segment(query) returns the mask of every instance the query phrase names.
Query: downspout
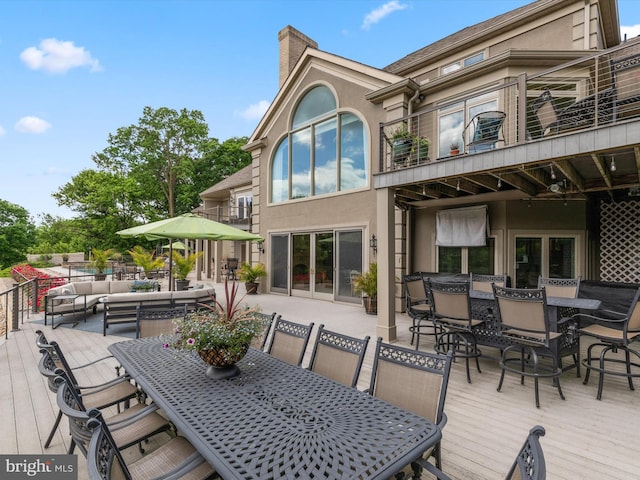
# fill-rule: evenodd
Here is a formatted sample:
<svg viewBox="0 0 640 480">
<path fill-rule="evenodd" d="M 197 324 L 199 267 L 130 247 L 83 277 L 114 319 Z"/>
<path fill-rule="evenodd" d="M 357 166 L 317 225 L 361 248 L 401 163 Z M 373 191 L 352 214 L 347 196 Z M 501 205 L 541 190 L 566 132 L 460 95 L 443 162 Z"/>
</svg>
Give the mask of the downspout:
<svg viewBox="0 0 640 480">
<path fill-rule="evenodd" d="M 412 232 L 408 231 L 413 228 L 413 224 L 409 220 L 409 215 L 407 210 L 403 216 L 406 223 L 405 237 L 407 242 L 405 246 L 406 255 L 404 261 L 404 270 L 403 274 L 408 273 L 409 269 L 409 266 L 413 264 L 413 254 L 411 248 L 411 240 L 410 240 Z M 413 108 L 414 104 L 418 99 L 420 95 L 420 91 L 421 90 L 417 89 L 409 101 L 408 108 L 408 115 L 411 123 L 411 116 L 413 113 Z M 411 124 L 408 124 L 409 130 L 411 133 Z"/>
</svg>

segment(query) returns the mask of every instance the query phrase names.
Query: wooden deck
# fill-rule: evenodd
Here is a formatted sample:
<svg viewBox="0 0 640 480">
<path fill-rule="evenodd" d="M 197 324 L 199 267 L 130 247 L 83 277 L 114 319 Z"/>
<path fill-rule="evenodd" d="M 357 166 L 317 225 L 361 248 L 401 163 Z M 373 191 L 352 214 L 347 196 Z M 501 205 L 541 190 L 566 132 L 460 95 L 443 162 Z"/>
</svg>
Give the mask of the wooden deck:
<svg viewBox="0 0 640 480">
<path fill-rule="evenodd" d="M 541 409 L 535 407 L 532 381 L 521 387 L 518 377 L 507 375 L 501 392 L 496 391 L 499 375 L 498 363 L 487 358 L 481 360 L 482 373 L 472 370 L 472 384 L 467 384 L 463 361 L 454 365 L 450 380 L 445 410 L 449 420 L 443 432 L 443 468 L 453 479 L 502 479 L 531 427 L 537 423 L 545 427 L 546 435 L 541 440 L 546 459 L 548 478 L 558 480 L 593 479 L 613 479 L 626 480 L 640 477 L 640 456 L 636 453 L 640 442 L 640 392 L 631 392 L 624 379 L 606 378 L 602 401 L 596 401 L 597 375 L 585 386 L 575 375 L 575 370 L 566 372 L 561 378 L 566 401 L 561 400 L 549 381 L 541 381 Z M 50 326 L 44 327 L 32 317 L 19 331 L 10 332 L 8 341 L 0 340 L 0 395 L 2 410 L 0 417 L 0 451 L 5 454 L 25 454 L 66 453 L 69 442 L 66 418 L 48 450 L 42 448 L 57 413 L 55 397 L 37 370 L 40 355 L 35 346 L 35 330 L 42 328 L 50 340 L 57 340 L 73 364 L 81 364 L 105 355 L 109 344 L 127 339 L 120 336 L 109 336 L 63 327 L 52 330 Z M 274 295 L 262 294 L 245 298 L 267 313 L 275 311 L 292 321 L 323 323 L 327 328 L 357 336 L 372 336 L 358 388 L 368 388 L 375 338 L 375 317 L 365 315 L 362 307 Z M 115 373 L 111 367 L 82 372 L 82 382 L 95 383 L 109 379 Z M 408 316 L 397 315 L 399 343 L 409 345 Z M 79 456 L 79 479 L 87 478 L 85 459 Z M 428 337 L 421 340 L 421 349 L 433 349 Z M 134 448 L 127 452 L 128 459 L 138 455 Z M 485 348 L 487 354 L 496 355 L 497 351 Z M 90 321 L 99 321 L 99 317 L 92 317 Z M 306 366 L 311 348 L 307 352 Z"/>
</svg>

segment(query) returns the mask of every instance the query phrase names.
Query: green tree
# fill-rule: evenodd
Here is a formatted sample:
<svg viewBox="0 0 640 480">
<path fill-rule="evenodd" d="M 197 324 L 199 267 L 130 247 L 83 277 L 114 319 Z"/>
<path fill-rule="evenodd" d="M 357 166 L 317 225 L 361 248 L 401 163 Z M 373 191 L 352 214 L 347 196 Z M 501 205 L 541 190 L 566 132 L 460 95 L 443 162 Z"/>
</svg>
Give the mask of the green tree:
<svg viewBox="0 0 640 480">
<path fill-rule="evenodd" d="M 35 226 L 31 221 L 27 210 L 16 204 L 0 199 L 0 268 L 5 268 L 24 260 L 29 247 L 35 243 Z"/>
<path fill-rule="evenodd" d="M 89 243 L 86 236 L 85 222 L 81 219 L 65 219 L 58 216 L 54 216 L 45 214 L 40 217 L 41 223 L 36 227 L 35 236 L 35 244 L 27 252 L 36 254 L 82 252 L 87 251 Z"/>
</svg>

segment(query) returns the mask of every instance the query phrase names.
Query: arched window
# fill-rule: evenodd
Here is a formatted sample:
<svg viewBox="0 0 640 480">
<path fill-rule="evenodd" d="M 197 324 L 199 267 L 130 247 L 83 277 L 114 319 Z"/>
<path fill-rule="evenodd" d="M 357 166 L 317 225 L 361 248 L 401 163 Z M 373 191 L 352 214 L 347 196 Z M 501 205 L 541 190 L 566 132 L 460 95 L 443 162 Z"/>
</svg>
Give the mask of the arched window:
<svg viewBox="0 0 640 480">
<path fill-rule="evenodd" d="M 271 176 L 271 202 L 277 203 L 295 199 L 361 188 L 367 185 L 368 166 L 367 155 L 367 137 L 363 122 L 353 113 L 341 112 L 337 109 L 335 96 L 327 87 L 317 86 L 310 90 L 300 101 L 293 116 L 291 129 L 277 147 L 272 161 Z"/>
</svg>

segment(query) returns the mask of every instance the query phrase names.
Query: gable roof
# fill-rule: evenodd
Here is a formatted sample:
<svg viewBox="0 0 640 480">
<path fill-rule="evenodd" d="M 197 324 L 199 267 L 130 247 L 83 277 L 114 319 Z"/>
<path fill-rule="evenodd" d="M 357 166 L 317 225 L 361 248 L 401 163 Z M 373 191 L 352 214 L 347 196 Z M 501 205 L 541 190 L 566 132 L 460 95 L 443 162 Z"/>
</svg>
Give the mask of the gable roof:
<svg viewBox="0 0 640 480">
<path fill-rule="evenodd" d="M 200 193 L 201 198 L 212 196 L 217 193 L 220 194 L 220 193 L 228 195 L 228 192 L 232 189 L 251 185 L 252 181 L 252 165 L 250 164 L 238 171 L 204 191 Z"/>
</svg>

